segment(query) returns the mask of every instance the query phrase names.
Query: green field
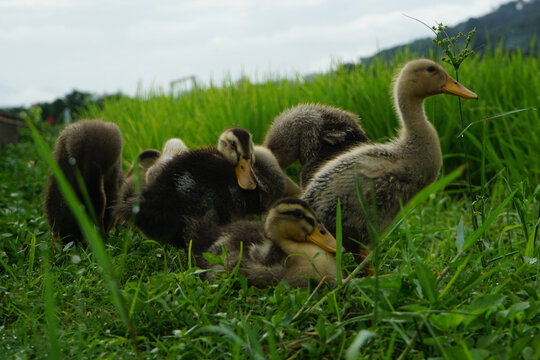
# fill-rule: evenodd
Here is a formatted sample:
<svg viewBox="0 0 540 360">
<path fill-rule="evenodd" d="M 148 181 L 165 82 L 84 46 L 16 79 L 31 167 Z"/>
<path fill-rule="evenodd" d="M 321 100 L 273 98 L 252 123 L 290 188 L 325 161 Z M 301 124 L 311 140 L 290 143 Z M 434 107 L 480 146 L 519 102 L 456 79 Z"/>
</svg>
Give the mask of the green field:
<svg viewBox="0 0 540 360">
<path fill-rule="evenodd" d="M 440 183 L 420 194 L 390 231 L 383 235 L 371 262 L 377 276 L 349 278 L 344 284 L 323 284 L 306 289 L 293 289 L 284 284 L 265 290 L 247 286 L 245 279 L 232 273 L 211 284 L 201 280 L 183 252 L 146 239 L 133 228 L 118 228 L 104 243 L 104 253 L 97 238 L 90 248 L 70 244 L 51 250 L 51 239 L 41 206 L 46 177 L 50 170 L 26 129 L 20 144 L 6 147 L 0 154 L 0 352 L 4 358 L 43 358 L 108 359 L 131 358 L 155 359 L 260 358 L 284 359 L 347 358 L 540 359 L 540 250 L 538 244 L 540 176 L 540 89 L 539 58 L 492 50 L 482 57 L 467 59 L 460 68 L 459 82 L 479 95 L 479 101 L 462 101 L 464 124 L 472 123 L 465 133 L 473 195 L 471 199 L 466 170 L 442 190 L 442 185 L 464 162 L 458 102 L 456 97 L 441 95 L 426 100 L 426 112 L 440 134 L 444 163 Z M 305 102 L 333 105 L 357 113 L 368 136 L 380 142 L 394 136 L 397 122 L 389 95 L 392 77 L 398 67 L 413 56 L 404 52 L 388 63 L 378 61 L 350 72 L 339 66 L 309 80 L 270 78 L 255 84 L 246 80 L 200 87 L 174 96 L 147 89 L 136 98 L 106 102 L 104 108 L 89 108 L 86 116 L 116 122 L 123 132 L 125 170 L 141 149 L 160 148 L 166 139 L 180 136 L 191 148 L 215 143 L 221 131 L 232 124 L 247 127 L 259 144 L 271 120 L 286 108 Z M 41 133 L 50 149 L 59 129 L 40 126 Z M 344 269 L 345 276 L 356 267 L 346 255 Z M 471 207 L 478 221 L 478 229 L 473 225 Z M 289 172 L 297 177 L 298 165 Z"/>
</svg>

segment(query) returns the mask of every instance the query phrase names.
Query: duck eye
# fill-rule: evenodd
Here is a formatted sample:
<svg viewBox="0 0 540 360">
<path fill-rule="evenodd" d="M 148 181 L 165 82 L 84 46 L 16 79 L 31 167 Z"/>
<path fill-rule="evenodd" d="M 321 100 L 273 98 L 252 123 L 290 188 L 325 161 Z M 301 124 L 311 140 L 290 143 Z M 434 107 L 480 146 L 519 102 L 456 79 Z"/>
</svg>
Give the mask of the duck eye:
<svg viewBox="0 0 540 360">
<path fill-rule="evenodd" d="M 426 70 L 431 73 L 435 71 L 435 66 L 428 66 Z"/>
<path fill-rule="evenodd" d="M 231 141 L 230 144 L 230 145 L 232 149 L 236 149 L 236 142 L 235 141 Z"/>
<path fill-rule="evenodd" d="M 293 217 L 302 218 L 303 216 L 303 212 L 300 210 L 289 210 L 291 211 L 287 211 L 281 212 L 281 214 L 286 215 L 295 216 Z"/>
<path fill-rule="evenodd" d="M 304 215 L 304 219 L 310 224 L 310 226 L 314 227 L 315 225 L 315 220 L 309 217 L 305 216 Z"/>
</svg>

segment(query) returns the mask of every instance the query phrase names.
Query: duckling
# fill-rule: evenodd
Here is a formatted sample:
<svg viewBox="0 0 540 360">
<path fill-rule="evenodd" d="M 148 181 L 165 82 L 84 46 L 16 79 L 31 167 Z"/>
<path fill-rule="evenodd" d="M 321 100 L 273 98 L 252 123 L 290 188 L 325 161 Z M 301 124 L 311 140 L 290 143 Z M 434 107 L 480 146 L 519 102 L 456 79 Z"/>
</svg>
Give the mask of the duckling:
<svg viewBox="0 0 540 360">
<path fill-rule="evenodd" d="M 220 228 L 204 226 L 193 240 L 193 249 L 198 264 L 201 268 L 231 271 L 240 262 L 239 272 L 247 278 L 250 284 L 261 286 L 275 285 L 284 279 L 293 287 L 307 287 L 310 278 L 321 279 L 325 274 L 335 279 L 337 275 L 337 267 L 334 255 L 336 251 L 336 240 L 324 227 L 307 203 L 295 198 L 283 198 L 275 203 L 268 212 L 265 222 L 253 221 L 238 221 Z M 224 266 L 210 263 L 201 255 L 203 251 L 218 255 L 222 255 L 223 247 L 226 251 Z M 209 272 L 205 274 L 209 281 L 213 281 L 213 272 Z M 242 254 L 240 260 L 240 249 L 242 243 Z"/>
<path fill-rule="evenodd" d="M 281 170 L 278 162 L 273 153 L 267 148 L 263 146 L 254 146 L 254 153 L 256 161 L 254 166 L 260 170 L 253 173 L 256 180 L 257 178 L 257 173 L 267 174 L 269 178 L 265 181 L 255 181 L 263 186 L 264 183 L 274 183 L 274 181 L 280 183 L 284 180 L 285 184 L 285 188 L 283 196 L 292 197 L 299 197 L 301 193 L 300 187 Z"/>
<path fill-rule="evenodd" d="M 182 140 L 178 138 L 170 138 L 164 145 L 163 150 L 160 157 L 149 167 L 145 174 L 145 183 L 149 183 L 154 180 L 157 176 L 171 159 L 176 155 L 189 150 L 188 148 Z"/>
<path fill-rule="evenodd" d="M 218 148 L 205 148 L 181 152 L 166 162 L 158 175 L 143 187 L 139 201 L 138 211 L 134 216 L 134 224 L 149 238 L 183 248 L 190 237 L 199 220 L 220 225 L 230 222 L 234 218 L 263 213 L 276 200 L 284 196 L 286 188 L 286 177 L 269 151 L 264 149 L 254 149 L 251 134 L 246 130 L 238 127 L 228 129 L 221 134 L 218 143 Z M 118 205 L 115 212 L 120 222 L 126 222 L 132 217 L 136 198 L 130 198 Z"/>
<path fill-rule="evenodd" d="M 369 244 L 368 230 L 357 192 L 357 181 L 366 201 L 368 211 L 367 215 L 380 234 L 388 226 L 400 210 L 401 204 L 405 204 L 423 188 L 436 180 L 442 165 L 442 155 L 437 131 L 428 120 L 424 111 L 424 99 L 430 96 L 443 93 L 456 95 L 466 99 L 477 99 L 477 95 L 452 79 L 442 67 L 434 61 L 426 59 L 416 59 L 407 63 L 400 71 L 395 81 L 393 93 L 395 108 L 401 124 L 398 137 L 388 142 L 356 146 L 325 163 L 316 171 L 301 197 L 311 205 L 321 220 L 333 231 L 336 225 L 336 215 L 337 199 L 341 201 L 343 244 L 346 250 L 358 252 L 361 247 L 355 240 L 364 244 Z"/>
<path fill-rule="evenodd" d="M 154 149 L 147 149 L 139 153 L 137 161 L 139 169 L 139 179 L 141 187 L 152 181 L 161 171 L 164 165 L 175 155 L 188 150 L 187 147 L 181 139 L 175 138 L 170 138 L 164 145 L 162 153 Z M 136 196 L 135 190 L 135 171 L 134 173 L 135 162 L 134 162 L 125 177 L 121 190 L 121 194 L 120 198 L 124 201 L 131 197 Z"/>
<path fill-rule="evenodd" d="M 146 175 L 148 172 L 160 158 L 161 154 L 158 150 L 152 149 L 146 149 L 139 153 L 137 157 L 137 161 L 132 164 L 128 172 L 125 176 L 123 183 L 120 190 L 120 197 L 121 201 L 125 201 L 127 199 L 131 197 L 136 196 L 136 180 L 135 165 L 137 164 L 139 172 L 139 179 L 141 187 L 145 185 L 147 181 L 146 179 Z"/>
<path fill-rule="evenodd" d="M 301 177 L 301 184 L 304 188 L 319 166 L 335 155 L 359 144 L 369 142 L 368 138 L 360 125 L 358 116 L 346 111 L 333 107 L 315 104 L 301 104 L 283 112 L 275 119 L 266 134 L 264 143 L 275 155 L 282 169 L 286 168 L 298 159 L 302 166 Z"/>
<path fill-rule="evenodd" d="M 122 150 L 122 133 L 116 124 L 99 120 L 84 120 L 69 125 L 61 132 L 54 147 L 53 156 L 82 204 L 88 206 L 84 199 L 82 191 L 77 182 L 76 171 L 80 172 L 94 212 L 87 210 L 90 216 L 103 233 L 108 233 L 114 224 L 114 219 L 112 215 L 112 206 L 116 201 L 122 180 L 121 158 Z M 83 239 L 81 231 L 63 196 L 53 175 L 50 175 L 45 191 L 44 208 L 49 224 L 54 236 L 64 241 L 79 241 Z"/>
</svg>

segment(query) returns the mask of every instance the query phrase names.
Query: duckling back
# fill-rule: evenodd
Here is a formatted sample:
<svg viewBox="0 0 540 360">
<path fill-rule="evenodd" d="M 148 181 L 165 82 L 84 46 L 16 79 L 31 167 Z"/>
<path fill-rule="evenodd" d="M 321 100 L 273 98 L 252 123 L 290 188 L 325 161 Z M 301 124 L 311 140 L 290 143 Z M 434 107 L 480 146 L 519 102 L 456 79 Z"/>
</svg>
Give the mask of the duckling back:
<svg viewBox="0 0 540 360">
<path fill-rule="evenodd" d="M 155 179 L 142 188 L 137 211 L 132 212 L 138 202 L 136 198 L 127 199 L 116 207 L 115 213 L 120 221 L 129 221 L 132 217 L 136 226 L 149 238 L 183 248 L 187 245 L 190 239 L 196 237 L 200 222 L 217 225 L 224 225 L 234 219 L 263 213 L 276 199 L 282 197 L 285 191 L 284 179 L 279 183 L 270 183 L 274 179 L 254 169 L 262 185 L 253 190 L 245 190 L 239 187 L 233 165 L 229 162 L 214 148 L 192 150 L 176 155 L 165 164 Z"/>
<path fill-rule="evenodd" d="M 113 227 L 112 205 L 116 202 L 120 185 L 122 180 L 121 158 L 122 148 L 122 136 L 120 130 L 116 124 L 99 120 L 87 120 L 77 122 L 66 127 L 59 136 L 52 154 L 81 202 L 87 207 L 76 179 L 76 171 L 80 172 L 90 199 L 93 212 L 88 211 L 102 232 L 106 233 Z M 77 241 L 82 239 L 82 234 L 58 187 L 53 175 L 51 175 L 46 186 L 44 208 L 51 228 L 54 234 L 64 240 L 71 241 Z"/>
<path fill-rule="evenodd" d="M 419 191 L 436 178 L 422 178 L 416 172 L 414 164 L 408 165 L 409 160 L 402 157 L 400 153 L 396 152 L 393 145 L 385 145 L 375 144 L 368 147 L 360 147 L 352 149 L 327 162 L 319 168 L 302 194 L 301 198 L 310 204 L 317 215 L 327 226 L 330 232 L 334 233 L 336 228 L 337 201 L 340 199 L 343 241 L 343 245 L 345 249 L 356 253 L 370 242 L 367 220 L 370 221 L 377 233 L 382 232 L 390 223 L 399 211 L 401 204 L 405 204 Z M 364 211 L 357 190 L 361 188 L 365 201 L 367 215 Z"/>
<path fill-rule="evenodd" d="M 320 165 L 337 154 L 344 151 L 352 146 L 369 141 L 365 133 L 359 124 L 359 120 L 357 116 L 349 112 L 336 108 L 322 105 L 310 104 L 303 104 L 284 111 L 274 121 L 267 132 L 264 143 L 275 155 L 282 169 L 286 168 L 298 159 L 302 167 L 301 181 L 303 186 L 308 183 L 314 173 Z"/>
</svg>

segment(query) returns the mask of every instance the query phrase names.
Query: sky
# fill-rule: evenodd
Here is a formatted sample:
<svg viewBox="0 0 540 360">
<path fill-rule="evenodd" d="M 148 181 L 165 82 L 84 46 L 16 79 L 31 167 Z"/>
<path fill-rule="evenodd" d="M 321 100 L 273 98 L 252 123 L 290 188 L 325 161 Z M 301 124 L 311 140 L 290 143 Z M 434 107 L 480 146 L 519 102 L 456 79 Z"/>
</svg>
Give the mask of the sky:
<svg viewBox="0 0 540 360">
<path fill-rule="evenodd" d="M 225 78 L 236 79 L 243 75 L 259 81 L 271 77 L 327 71 L 335 61 L 352 62 L 383 49 L 433 35 L 429 29 L 404 15 L 413 17 L 433 26 L 440 22 L 451 26 L 473 17 L 485 15 L 510 0 L 149 0 L 0 0 L 0 107 L 25 106 L 62 97 L 75 89 L 100 95 L 119 92 L 132 96 L 139 90 L 161 88 L 168 92 L 170 81 L 192 75 L 207 85 L 210 81 L 221 83 Z"/>
</svg>

